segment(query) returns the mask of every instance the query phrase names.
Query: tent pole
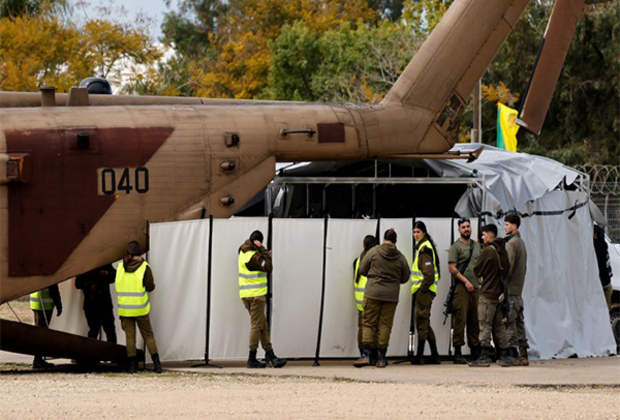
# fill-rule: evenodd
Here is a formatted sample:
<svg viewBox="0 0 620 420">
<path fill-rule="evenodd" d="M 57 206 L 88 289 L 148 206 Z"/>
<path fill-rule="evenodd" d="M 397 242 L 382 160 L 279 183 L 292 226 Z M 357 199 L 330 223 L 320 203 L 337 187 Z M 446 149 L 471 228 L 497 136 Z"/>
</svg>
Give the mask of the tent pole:
<svg viewBox="0 0 620 420">
<path fill-rule="evenodd" d="M 319 360 L 320 356 L 320 350 L 322 331 L 322 326 L 323 322 L 325 293 L 326 279 L 326 260 L 328 223 L 328 216 L 325 216 L 324 221 L 323 253 L 322 270 L 322 280 L 321 297 L 321 301 L 319 321 L 317 341 L 314 364 L 311 366 L 320 366 Z"/>
<path fill-rule="evenodd" d="M 267 287 L 268 287 L 266 303 L 266 317 L 270 332 L 271 331 L 272 317 L 271 318 L 272 304 L 272 273 L 267 273 L 268 284 Z M 272 241 L 273 233 L 273 213 L 270 213 L 268 219 L 267 245 L 267 249 L 271 251 L 272 247 L 273 239 Z"/>
<path fill-rule="evenodd" d="M 214 223 L 213 220 L 213 215 L 209 215 L 209 240 L 208 257 L 207 280 L 207 297 L 206 320 L 206 338 L 205 343 L 204 364 L 193 365 L 192 367 L 197 367 L 204 366 L 208 367 L 223 368 L 221 366 L 210 363 L 210 354 L 209 356 L 210 343 L 211 300 L 212 267 L 213 230 Z"/>
</svg>

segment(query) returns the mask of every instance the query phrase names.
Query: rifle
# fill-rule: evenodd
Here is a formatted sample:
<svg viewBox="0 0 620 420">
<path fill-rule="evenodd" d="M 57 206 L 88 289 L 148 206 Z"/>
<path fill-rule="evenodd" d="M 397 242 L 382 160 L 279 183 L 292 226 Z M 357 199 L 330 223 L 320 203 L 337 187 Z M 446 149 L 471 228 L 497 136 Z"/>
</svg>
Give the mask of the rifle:
<svg viewBox="0 0 620 420">
<path fill-rule="evenodd" d="M 454 313 L 453 306 L 453 300 L 455 292 L 456 287 L 458 284 L 458 282 L 453 274 L 451 277 L 452 280 L 450 289 L 444 303 L 445 308 L 443 313 L 444 317 L 443 325 L 445 325 L 447 319 L 450 314 Z M 472 257 L 473 253 L 474 243 L 473 238 L 470 242 L 470 253 L 468 258 L 461 267 L 457 266 L 458 271 L 464 274 L 467 269 Z"/>
<path fill-rule="evenodd" d="M 456 285 L 455 282 L 455 276 L 451 274 L 451 285 L 444 304 L 444 309 L 443 313 L 444 317 L 443 325 L 445 325 L 448 317 L 453 311 L 452 304 Z M 454 244 L 454 217 L 452 217 L 451 222 L 451 243 Z"/>
</svg>

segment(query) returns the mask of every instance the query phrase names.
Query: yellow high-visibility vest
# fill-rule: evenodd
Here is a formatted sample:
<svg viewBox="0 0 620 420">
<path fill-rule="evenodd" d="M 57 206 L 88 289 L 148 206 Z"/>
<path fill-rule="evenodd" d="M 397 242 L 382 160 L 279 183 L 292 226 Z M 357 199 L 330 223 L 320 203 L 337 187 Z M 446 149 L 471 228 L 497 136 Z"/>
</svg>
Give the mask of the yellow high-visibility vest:
<svg viewBox="0 0 620 420">
<path fill-rule="evenodd" d="M 30 294 L 30 306 L 32 310 L 42 310 L 48 311 L 53 310 L 55 306 L 50 294 L 49 290 L 47 288 Z M 43 310 L 42 308 L 41 304 L 43 304 Z"/>
<path fill-rule="evenodd" d="M 145 260 L 136 271 L 131 273 L 125 271 L 123 262 L 118 266 L 116 276 L 115 284 L 118 302 L 118 314 L 122 317 L 137 317 L 147 315 L 150 311 L 150 304 L 149 295 L 144 286 L 143 280 L 148 264 Z"/>
<path fill-rule="evenodd" d="M 354 281 L 354 294 L 357 307 L 358 311 L 363 311 L 363 307 L 365 290 L 367 281 L 368 280 L 366 276 L 360 276 L 358 281 Z M 358 273 L 360 261 L 360 257 L 356 261 L 354 272 L 354 279 L 357 280 Z"/>
<path fill-rule="evenodd" d="M 243 252 L 239 252 L 238 265 L 239 292 L 240 298 L 244 298 L 264 296 L 267 294 L 268 286 L 267 273 L 260 271 L 250 271 L 246 266 L 246 262 L 247 264 L 256 252 L 257 251 L 253 250 L 251 251 Z"/>
<path fill-rule="evenodd" d="M 415 259 L 412 266 L 411 273 L 411 278 L 412 284 L 411 293 L 413 294 L 421 287 L 424 277 L 422 271 L 418 265 L 420 252 L 422 252 L 424 248 L 429 248 L 433 256 L 434 279 L 434 283 L 430 286 L 429 290 L 437 294 L 437 287 L 439 279 L 439 274 L 436 257 L 432 247 L 429 241 L 425 240 L 418 249 L 416 253 Z"/>
</svg>

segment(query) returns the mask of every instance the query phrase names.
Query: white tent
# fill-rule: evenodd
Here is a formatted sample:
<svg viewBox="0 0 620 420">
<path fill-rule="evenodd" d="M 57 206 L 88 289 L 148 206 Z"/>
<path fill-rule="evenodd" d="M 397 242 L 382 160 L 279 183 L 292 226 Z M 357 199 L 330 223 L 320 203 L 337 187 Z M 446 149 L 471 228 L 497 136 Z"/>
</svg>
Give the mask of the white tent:
<svg viewBox="0 0 620 420">
<path fill-rule="evenodd" d="M 484 151 L 476 161 L 470 164 L 457 161 L 427 161 L 428 165 L 442 177 L 484 177 L 484 195 L 470 189 L 461 199 L 455 211 L 462 216 L 473 216 L 481 212 L 488 215 L 487 220 L 503 225 L 503 217 L 506 212 L 515 211 L 522 215 L 521 234 L 528 250 L 527 274 L 523 293 L 526 328 L 530 345 L 530 353 L 543 359 L 576 355 L 580 357 L 615 354 L 616 346 L 609 322 L 609 316 L 598 276 L 598 269 L 592 243 L 592 219 L 590 213 L 588 179 L 584 174 L 550 159 L 521 153 L 514 153 L 484 145 Z M 458 145 L 457 150 L 472 150 L 480 145 Z"/>
</svg>

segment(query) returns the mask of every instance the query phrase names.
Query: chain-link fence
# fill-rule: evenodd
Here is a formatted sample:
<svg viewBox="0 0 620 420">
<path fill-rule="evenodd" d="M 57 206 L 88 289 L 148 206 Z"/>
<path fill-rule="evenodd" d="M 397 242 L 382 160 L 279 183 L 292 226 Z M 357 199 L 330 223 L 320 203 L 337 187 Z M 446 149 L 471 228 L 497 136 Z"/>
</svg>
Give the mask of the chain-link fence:
<svg viewBox="0 0 620 420">
<path fill-rule="evenodd" d="M 578 170 L 584 172 L 590 176 L 591 197 L 593 201 L 599 208 L 607 220 L 608 224 L 607 233 L 613 242 L 620 242 L 620 166 L 602 165 L 583 165 L 576 168 Z"/>
</svg>

